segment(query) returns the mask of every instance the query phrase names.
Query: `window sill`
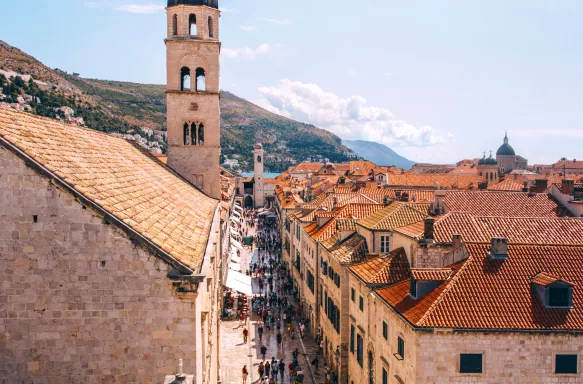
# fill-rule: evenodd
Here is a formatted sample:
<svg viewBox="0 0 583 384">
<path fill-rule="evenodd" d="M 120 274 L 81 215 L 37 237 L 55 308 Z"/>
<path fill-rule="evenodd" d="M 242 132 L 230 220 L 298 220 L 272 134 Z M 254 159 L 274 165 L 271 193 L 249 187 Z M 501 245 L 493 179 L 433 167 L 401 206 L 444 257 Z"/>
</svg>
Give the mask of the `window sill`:
<svg viewBox="0 0 583 384">
<path fill-rule="evenodd" d="M 404 360 L 404 357 L 397 353 L 395 353 L 394 356 L 396 359 L 402 361 L 400 360 Z"/>
</svg>

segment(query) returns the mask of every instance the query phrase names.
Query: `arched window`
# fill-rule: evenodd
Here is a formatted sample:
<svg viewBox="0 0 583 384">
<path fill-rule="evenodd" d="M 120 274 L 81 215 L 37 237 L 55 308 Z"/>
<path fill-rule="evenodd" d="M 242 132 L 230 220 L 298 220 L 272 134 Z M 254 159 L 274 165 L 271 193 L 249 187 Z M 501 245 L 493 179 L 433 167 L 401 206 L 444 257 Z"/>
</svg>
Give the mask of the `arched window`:
<svg viewBox="0 0 583 384">
<path fill-rule="evenodd" d="M 184 124 L 183 133 L 183 141 L 184 145 L 189 145 L 189 128 L 188 123 L 186 123 Z"/>
<path fill-rule="evenodd" d="M 373 351 L 369 351 L 368 355 L 368 359 L 369 377 L 369 384 L 373 384 L 375 383 L 374 376 L 374 356 L 372 352 Z"/>
<path fill-rule="evenodd" d="M 261 156 L 257 156 L 257 162 L 260 163 L 262 162 L 262 160 Z"/>
<path fill-rule="evenodd" d="M 172 26 L 172 35 L 174 36 L 178 35 L 178 32 L 177 27 L 178 29 L 177 20 L 177 16 L 176 13 L 173 17 Z"/>
<path fill-rule="evenodd" d="M 191 125 L 191 145 L 197 145 L 196 134 L 197 130 L 196 129 L 196 125 L 197 124 L 193 123 Z"/>
<path fill-rule="evenodd" d="M 191 14 L 189 17 L 189 34 L 192 36 L 196 36 L 197 34 L 196 14 Z"/>
<path fill-rule="evenodd" d="M 210 15 L 208 18 L 208 28 L 209 38 L 213 38 L 214 36 L 213 23 L 213 19 Z"/>
<path fill-rule="evenodd" d="M 202 146 L 203 144 L 204 146 L 204 125 L 201 123 L 198 128 L 198 144 Z"/>
<path fill-rule="evenodd" d="M 205 73 L 204 69 L 200 67 L 196 69 L 196 91 L 202 91 L 202 92 L 206 91 L 206 82 Z"/>
<path fill-rule="evenodd" d="M 190 82 L 191 84 L 190 75 L 190 69 L 187 67 L 183 67 L 181 70 L 181 91 L 190 91 Z"/>
</svg>

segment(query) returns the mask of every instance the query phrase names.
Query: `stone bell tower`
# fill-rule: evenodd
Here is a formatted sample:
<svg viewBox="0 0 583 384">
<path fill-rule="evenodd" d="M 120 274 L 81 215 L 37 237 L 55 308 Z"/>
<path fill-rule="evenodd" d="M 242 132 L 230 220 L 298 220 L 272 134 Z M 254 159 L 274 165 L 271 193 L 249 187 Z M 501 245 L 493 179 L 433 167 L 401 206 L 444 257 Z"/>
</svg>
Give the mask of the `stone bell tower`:
<svg viewBox="0 0 583 384">
<path fill-rule="evenodd" d="M 219 40 L 219 21 L 220 13 L 217 0 L 168 0 L 167 15 L 168 35 L 165 41 L 167 52 L 167 109 L 168 165 L 177 172 L 212 198 L 220 198 L 220 129 L 219 82 L 220 68 L 219 59 L 221 44 Z"/>
<path fill-rule="evenodd" d="M 254 199 L 256 208 L 264 207 L 265 203 L 264 178 L 264 152 L 262 144 L 258 143 L 254 146 Z"/>
</svg>

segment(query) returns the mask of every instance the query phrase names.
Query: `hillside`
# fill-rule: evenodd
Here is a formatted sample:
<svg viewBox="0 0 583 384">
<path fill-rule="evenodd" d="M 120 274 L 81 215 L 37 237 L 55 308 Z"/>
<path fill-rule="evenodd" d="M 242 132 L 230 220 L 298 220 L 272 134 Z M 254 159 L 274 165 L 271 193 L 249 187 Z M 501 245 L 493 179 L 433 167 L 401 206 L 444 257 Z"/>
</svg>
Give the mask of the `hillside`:
<svg viewBox="0 0 583 384">
<path fill-rule="evenodd" d="M 360 156 L 364 157 L 378 165 L 392 165 L 400 168 L 409 169 L 416 163 L 403 157 L 398 154 L 390 148 L 382 144 L 374 142 L 357 140 L 353 141 L 345 140 L 342 143 Z"/>
<path fill-rule="evenodd" d="M 26 110 L 41 115 L 86 125 L 91 128 L 136 140 L 152 151 L 166 152 L 166 102 L 164 86 L 82 78 L 77 74 L 70 74 L 57 69 L 51 69 L 38 61 L 33 57 L 0 40 L 0 101 L 9 104 L 14 108 Z M 266 151 L 266 168 L 272 172 L 282 171 L 294 163 L 311 158 L 316 161 L 326 158 L 333 162 L 347 161 L 345 153 L 351 151 L 341 143 L 341 139 L 327 131 L 274 114 L 228 92 L 221 92 L 222 162 L 226 159 L 238 160 L 242 170 L 252 170 L 252 151 L 254 143 L 262 142 Z"/>
</svg>

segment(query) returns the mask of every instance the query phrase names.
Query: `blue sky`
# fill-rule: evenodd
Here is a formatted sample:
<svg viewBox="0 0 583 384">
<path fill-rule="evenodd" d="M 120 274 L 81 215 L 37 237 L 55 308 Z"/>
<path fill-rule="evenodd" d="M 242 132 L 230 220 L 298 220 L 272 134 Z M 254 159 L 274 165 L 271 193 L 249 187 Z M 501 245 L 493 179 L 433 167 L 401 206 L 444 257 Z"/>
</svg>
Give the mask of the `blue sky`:
<svg viewBox="0 0 583 384">
<path fill-rule="evenodd" d="M 453 162 L 461 158 L 478 157 L 486 150 L 497 150 L 506 130 L 517 153 L 529 159 L 530 163 L 550 163 L 562 157 L 582 158 L 583 126 L 579 112 L 583 103 L 583 1 L 496 0 L 480 1 L 446 0 L 405 1 L 379 0 L 321 0 L 310 2 L 262 0 L 219 0 L 222 9 L 221 26 L 222 53 L 221 87 L 278 113 L 325 128 L 344 138 L 379 141 L 416 161 Z M 165 47 L 163 41 L 166 31 L 163 0 L 44 0 L 35 2 L 34 10 L 25 10 L 14 1 L 2 5 L 3 21 L 0 25 L 0 38 L 34 56 L 50 67 L 79 73 L 85 77 L 161 84 L 165 82 Z"/>
</svg>

